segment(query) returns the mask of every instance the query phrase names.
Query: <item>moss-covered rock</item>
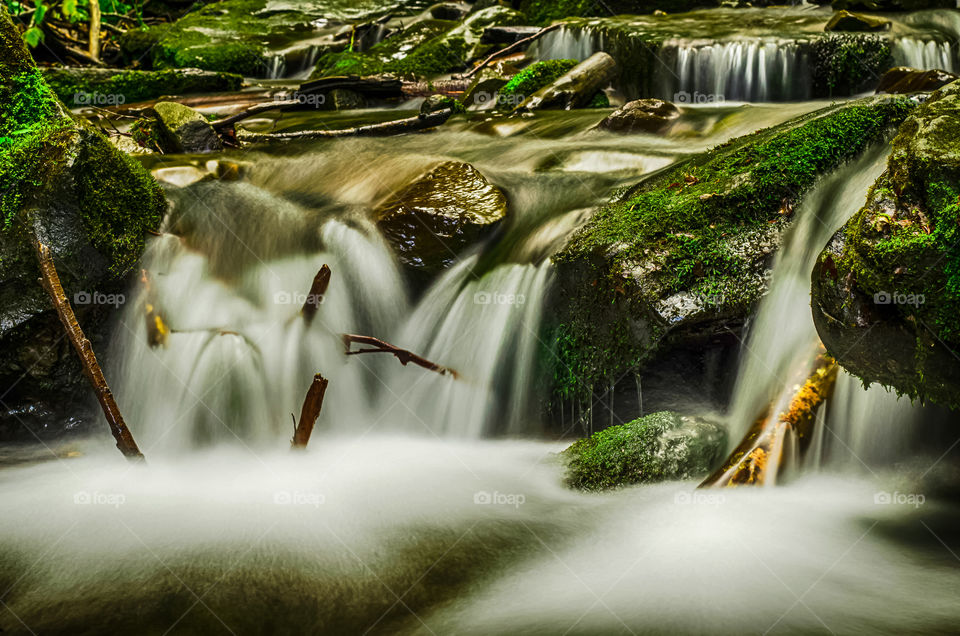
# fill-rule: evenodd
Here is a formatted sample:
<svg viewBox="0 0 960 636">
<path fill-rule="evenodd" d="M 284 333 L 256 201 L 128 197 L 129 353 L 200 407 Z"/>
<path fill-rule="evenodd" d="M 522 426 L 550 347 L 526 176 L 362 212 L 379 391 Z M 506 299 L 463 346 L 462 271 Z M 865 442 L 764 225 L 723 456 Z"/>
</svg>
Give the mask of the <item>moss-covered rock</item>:
<svg viewBox="0 0 960 636">
<path fill-rule="evenodd" d="M 889 70 L 882 76 L 876 91 L 877 93 L 902 94 L 917 92 L 930 92 L 954 82 L 960 79 L 958 75 L 940 70 L 922 70 L 905 67 L 897 67 Z"/>
<path fill-rule="evenodd" d="M 663 133 L 671 127 L 680 116 L 680 110 L 672 103 L 656 99 L 644 99 L 629 102 L 610 115 L 599 124 L 598 128 L 615 132 L 630 133 L 634 132 Z"/>
<path fill-rule="evenodd" d="M 402 263 L 416 272 L 435 273 L 453 263 L 458 252 L 477 241 L 505 218 L 508 204 L 503 193 L 470 164 L 450 161 L 436 166 L 396 193 L 389 196 L 376 210 L 378 224 L 396 251 Z"/>
<path fill-rule="evenodd" d="M 680 13 L 699 8 L 719 6 L 720 0 L 521 0 L 520 9 L 532 22 L 543 23 L 553 20 L 570 17 L 603 16 L 614 14 L 651 14 L 657 11 L 665 11 L 671 13 Z"/>
<path fill-rule="evenodd" d="M 64 340 L 62 329 L 39 283 L 33 244 L 34 234 L 51 247 L 66 294 L 114 292 L 142 252 L 147 231 L 158 227 L 166 204 L 162 191 L 143 168 L 118 151 L 99 132 L 73 121 L 34 65 L 6 11 L 0 10 L 0 208 L 3 218 L 0 242 L 0 383 L 12 388 L 4 398 L 8 415 L 0 414 L 0 435 L 20 428 L 18 422 L 43 413 L 58 413 L 63 418 L 76 417 L 81 410 L 84 381 L 74 354 Z M 105 306 L 77 306 L 77 315 L 94 344 L 103 334 Z"/>
<path fill-rule="evenodd" d="M 711 472 L 723 459 L 727 439 L 725 427 L 699 417 L 684 416 L 664 411 L 643 417 L 626 424 L 609 427 L 575 443 L 560 454 L 567 467 L 566 482 L 570 487 L 590 491 L 601 491 L 635 484 L 701 478 Z"/>
<path fill-rule="evenodd" d="M 145 71 L 96 68 L 61 68 L 44 68 L 43 75 L 47 83 L 68 107 L 75 108 L 89 105 L 106 106 L 144 101 L 164 96 L 217 92 L 238 91 L 242 84 L 242 76 L 234 74 L 205 71 L 198 69 L 171 69 L 160 71 Z"/>
<path fill-rule="evenodd" d="M 541 89 L 558 79 L 577 65 L 579 61 L 571 59 L 556 59 L 536 61 L 518 73 L 507 82 L 499 92 L 501 102 L 516 106 Z"/>
<path fill-rule="evenodd" d="M 894 386 L 898 391 L 956 408 L 960 403 L 960 202 L 960 81 L 939 90 L 900 127 L 885 172 L 874 185 L 864 206 L 825 247 L 813 272 L 814 319 L 824 344 L 843 366 L 866 381 Z"/>
<path fill-rule="evenodd" d="M 869 88 L 876 78 L 893 65 L 892 42 L 886 35 L 876 34 L 838 34 L 834 33 L 812 42 L 811 49 L 813 92 L 816 97 L 850 95 Z"/>
<path fill-rule="evenodd" d="M 771 258 L 799 203 L 821 175 L 828 173 L 882 139 L 905 118 L 912 105 L 903 98 L 869 98 L 829 107 L 729 142 L 638 184 L 603 208 L 555 256 L 558 280 L 553 342 L 556 348 L 555 386 L 558 398 L 586 400 L 594 387 L 605 386 L 631 369 L 640 369 L 660 348 L 720 331 L 739 328 L 767 288 Z"/>
<path fill-rule="evenodd" d="M 193 109 L 175 102 L 159 102 L 145 112 L 146 117 L 151 120 L 152 124 L 142 124 L 136 127 L 137 135 L 147 134 L 150 140 L 165 153 L 204 153 L 223 149 L 221 139 L 205 116 Z M 150 133 L 141 133 L 152 129 Z"/>
</svg>

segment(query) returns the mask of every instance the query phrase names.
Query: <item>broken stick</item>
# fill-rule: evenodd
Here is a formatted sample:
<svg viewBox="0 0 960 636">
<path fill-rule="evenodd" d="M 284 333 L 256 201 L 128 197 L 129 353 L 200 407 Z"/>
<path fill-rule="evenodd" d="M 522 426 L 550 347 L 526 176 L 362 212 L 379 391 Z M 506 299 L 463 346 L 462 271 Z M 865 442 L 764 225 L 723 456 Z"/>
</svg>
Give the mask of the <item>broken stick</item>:
<svg viewBox="0 0 960 636">
<path fill-rule="evenodd" d="M 96 358 L 90 342 L 85 336 L 77 321 L 73 310 L 64 293 L 49 247 L 36 240 L 35 245 L 41 273 L 41 283 L 52 299 L 55 308 L 71 343 L 79 355 L 83 372 L 93 387 L 116 442 L 117 447 L 130 461 L 143 461 L 144 457 L 138 447 L 125 423 Z"/>
<path fill-rule="evenodd" d="M 345 355 L 354 355 L 366 353 L 389 353 L 395 356 L 405 366 L 410 362 L 421 367 L 438 373 L 442 375 L 449 374 L 455 379 L 459 379 L 459 374 L 454 370 L 437 364 L 407 350 L 399 348 L 374 337 L 350 334 L 343 334 L 342 338 L 346 348 Z M 350 350 L 353 343 L 370 346 L 375 348 L 366 349 Z"/>
<path fill-rule="evenodd" d="M 303 403 L 299 422 L 296 426 L 295 432 L 291 444 L 293 448 L 306 448 L 322 406 L 328 382 L 321 374 L 316 373 Z"/>
<path fill-rule="evenodd" d="M 301 314 L 308 325 L 311 324 L 323 300 L 330 282 L 331 274 L 331 270 L 325 263 L 316 274 L 305 302 L 301 310 Z"/>
</svg>

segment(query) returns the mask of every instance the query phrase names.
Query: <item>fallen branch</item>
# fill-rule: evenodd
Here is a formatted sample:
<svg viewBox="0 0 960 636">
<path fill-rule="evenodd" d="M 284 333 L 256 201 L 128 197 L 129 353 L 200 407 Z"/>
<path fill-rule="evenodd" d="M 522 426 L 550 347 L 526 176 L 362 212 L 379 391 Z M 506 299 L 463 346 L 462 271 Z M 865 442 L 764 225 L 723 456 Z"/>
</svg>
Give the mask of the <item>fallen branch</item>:
<svg viewBox="0 0 960 636">
<path fill-rule="evenodd" d="M 237 132 L 237 139 L 242 142 L 252 143 L 261 142 L 312 139 L 337 138 L 355 136 L 384 136 L 425 129 L 441 125 L 449 119 L 454 112 L 451 108 L 423 115 L 378 124 L 335 130 L 310 130 L 285 133 L 257 133 L 241 130 Z"/>
<path fill-rule="evenodd" d="M 146 269 L 141 269 L 141 280 L 145 289 L 145 319 L 148 343 L 151 348 L 155 348 L 159 346 L 165 346 L 170 332 L 169 327 L 165 324 L 159 311 L 156 295 Z"/>
<path fill-rule="evenodd" d="M 291 442 L 293 448 L 306 448 L 323 404 L 324 396 L 329 382 L 318 372 L 314 377 L 303 403 L 299 422 L 296 426 L 294 436 Z"/>
<path fill-rule="evenodd" d="M 131 461 L 143 461 L 144 458 L 126 425 L 94 354 L 91 344 L 84 334 L 66 297 L 56 270 L 49 247 L 36 240 L 35 244 L 41 275 L 41 283 L 50 296 L 62 324 L 72 345 L 79 355 L 83 372 L 93 387 L 119 449 Z"/>
<path fill-rule="evenodd" d="M 418 366 L 444 375 L 449 373 L 454 379 L 459 379 L 459 374 L 454 370 L 437 364 L 407 350 L 399 348 L 374 337 L 349 334 L 341 334 L 346 350 L 346 355 L 355 355 L 367 353 L 389 353 L 395 356 L 405 366 L 411 362 Z M 370 349 L 350 350 L 353 343 L 375 347 Z"/>
<path fill-rule="evenodd" d="M 302 308 L 301 313 L 307 325 L 311 324 L 323 300 L 330 282 L 331 275 L 331 271 L 328 265 L 324 264 L 315 276 L 308 295 Z"/>
<path fill-rule="evenodd" d="M 494 60 L 522 47 L 538 39 L 547 33 L 560 27 L 561 23 L 557 23 L 544 28 L 535 34 L 517 41 L 484 59 L 483 61 L 468 72 L 460 76 L 463 79 L 470 78 L 488 65 Z"/>
</svg>

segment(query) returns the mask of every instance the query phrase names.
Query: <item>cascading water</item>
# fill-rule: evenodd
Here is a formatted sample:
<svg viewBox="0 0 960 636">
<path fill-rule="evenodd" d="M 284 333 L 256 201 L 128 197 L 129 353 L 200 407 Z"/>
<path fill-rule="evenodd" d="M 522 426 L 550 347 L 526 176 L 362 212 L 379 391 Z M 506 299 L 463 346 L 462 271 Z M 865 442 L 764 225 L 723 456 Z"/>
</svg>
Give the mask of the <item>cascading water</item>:
<svg viewBox="0 0 960 636">
<path fill-rule="evenodd" d="M 896 65 L 924 70 L 937 69 L 955 72 L 958 68 L 958 56 L 955 44 L 947 41 L 935 40 L 925 40 L 909 37 L 904 37 L 896 40 L 893 49 L 893 55 Z"/>
</svg>

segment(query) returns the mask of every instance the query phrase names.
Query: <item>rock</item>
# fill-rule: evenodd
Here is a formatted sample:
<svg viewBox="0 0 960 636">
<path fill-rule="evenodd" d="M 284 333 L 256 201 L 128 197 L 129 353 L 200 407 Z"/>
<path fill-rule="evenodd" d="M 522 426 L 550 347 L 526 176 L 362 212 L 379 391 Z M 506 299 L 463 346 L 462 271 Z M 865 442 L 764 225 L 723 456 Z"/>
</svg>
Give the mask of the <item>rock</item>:
<svg viewBox="0 0 960 636">
<path fill-rule="evenodd" d="M 443 110 L 451 109 L 455 112 L 462 112 L 465 108 L 459 101 L 446 95 L 436 94 L 427 97 L 421 105 L 419 112 L 424 115 Z"/>
<path fill-rule="evenodd" d="M 74 121 L 33 64 L 20 35 L 4 10 L 0 14 L 0 168 L 0 206 L 4 221 L 0 234 L 0 385 L 4 386 L 3 411 L 0 415 L 0 438 L 35 439 L 75 429 L 91 415 L 86 408 L 91 396 L 76 355 L 67 342 L 49 298 L 38 283 L 38 270 L 31 236 L 35 232 L 51 249 L 67 296 L 73 301 L 78 319 L 98 355 L 104 355 L 106 326 L 122 301 L 122 283 L 142 252 L 147 231 L 158 227 L 167 204 L 161 189 L 141 166 L 117 150 L 102 134 L 88 126 Z"/>
<path fill-rule="evenodd" d="M 857 14 L 842 10 L 835 13 L 825 27 L 824 30 L 830 32 L 868 32 L 889 30 L 892 25 L 891 21 L 880 17 L 861 14 Z"/>
<path fill-rule="evenodd" d="M 43 69 L 44 78 L 61 100 L 71 108 L 86 106 L 113 106 L 155 99 L 159 97 L 200 93 L 236 91 L 242 87 L 242 77 L 234 74 L 205 71 L 198 69 L 172 69 L 161 71 L 148 71 L 126 70 L 86 67 L 79 68 L 65 67 L 53 67 Z"/>
<path fill-rule="evenodd" d="M 589 105 L 599 91 L 609 84 L 616 74 L 616 61 L 606 52 L 597 52 L 577 65 L 550 84 L 539 90 L 524 101 L 518 108 L 529 111 L 544 109 L 567 109 L 583 107 Z"/>
<path fill-rule="evenodd" d="M 887 12 L 892 11 L 916 11 L 930 9 L 957 9 L 956 0 L 833 0 L 832 7 L 836 10 L 871 11 Z"/>
<path fill-rule="evenodd" d="M 497 97 L 498 107 L 505 109 L 514 109 L 538 91 L 552 83 L 578 65 L 578 61 L 570 59 L 555 59 L 534 62 L 512 77 L 500 90 Z"/>
<path fill-rule="evenodd" d="M 721 0 L 604 0 L 602 5 L 595 2 L 584 1 L 522 0 L 519 5 L 520 10 L 534 23 L 545 24 L 553 20 L 562 18 L 607 15 L 634 15 L 664 13 L 682 13 L 696 9 L 720 6 Z"/>
<path fill-rule="evenodd" d="M 393 246 L 403 264 L 418 271 L 434 273 L 452 264 L 457 254 L 464 248 L 476 242 L 496 226 L 507 215 L 507 202 L 503 193 L 470 164 L 450 161 L 438 165 L 386 199 L 376 211 L 378 225 Z"/>
<path fill-rule="evenodd" d="M 483 43 L 489 44 L 508 45 L 536 34 L 541 30 L 541 27 L 535 26 L 493 26 L 484 29 L 481 39 Z"/>
<path fill-rule="evenodd" d="M 869 88 L 874 79 L 891 67 L 893 61 L 892 46 L 889 35 L 856 33 L 858 34 L 830 33 L 809 45 L 810 51 L 813 94 L 818 97 L 824 97 L 855 94 Z"/>
<path fill-rule="evenodd" d="M 159 182 L 178 187 L 185 187 L 194 183 L 212 178 L 213 176 L 210 171 L 202 170 L 194 166 L 175 166 L 171 167 L 157 168 L 151 171 L 152 176 Z"/>
<path fill-rule="evenodd" d="M 632 100 L 610 115 L 599 124 L 599 128 L 616 132 L 634 132 L 661 133 L 669 129 L 680 115 L 679 109 L 672 103 L 657 99 Z"/>
<path fill-rule="evenodd" d="M 509 81 L 498 68 L 487 67 L 480 71 L 474 78 L 465 91 L 462 100 L 465 107 L 469 108 L 473 106 L 481 107 L 485 105 L 491 105 L 495 102 L 499 92 L 506 86 Z"/>
<path fill-rule="evenodd" d="M 820 178 L 886 137 L 893 126 L 903 121 L 911 107 L 907 100 L 890 97 L 873 97 L 831 106 L 741 138 L 694 157 L 623 192 L 594 215 L 552 259 L 556 265 L 557 282 L 546 314 L 551 318 L 557 357 L 555 394 L 585 400 L 594 387 L 601 392 L 627 372 L 645 373 L 648 363 L 681 347 L 739 332 L 768 288 L 771 262 L 794 215 L 790 213 Z"/>
<path fill-rule="evenodd" d="M 440 20 L 458 21 L 470 13 L 470 9 L 468 5 L 461 3 L 448 2 L 435 5 L 428 10 L 433 18 Z"/>
<path fill-rule="evenodd" d="M 960 405 L 960 253 L 960 107 L 960 82 L 955 82 L 933 93 L 900 128 L 884 173 L 873 186 L 866 203 L 828 243 L 812 273 L 813 310 L 815 325 L 826 348 L 844 367 L 867 383 L 878 382 L 906 394 L 956 408 Z"/>
<path fill-rule="evenodd" d="M 898 67 L 888 70 L 881 78 L 876 93 L 903 94 L 917 92 L 929 92 L 960 79 L 960 75 L 953 74 L 942 70 L 920 70 L 907 67 Z"/>
<path fill-rule="evenodd" d="M 351 110 L 360 109 L 366 107 L 366 99 L 359 93 L 349 89 L 341 88 L 337 88 L 326 93 L 322 106 L 323 110 Z"/>
<path fill-rule="evenodd" d="M 672 412 L 663 411 L 640 418 L 626 424 L 609 427 L 575 443 L 560 454 L 567 467 L 566 482 L 569 487 L 590 491 L 601 491 L 636 484 L 673 480 L 699 479 L 707 475 L 723 461 L 727 438 L 725 428 L 704 418 L 680 415 Z"/>
<path fill-rule="evenodd" d="M 174 102 L 159 102 L 144 113 L 153 119 L 160 148 L 166 153 L 201 153 L 222 150 L 222 143 L 219 136 L 205 116 L 191 108 Z"/>
</svg>

